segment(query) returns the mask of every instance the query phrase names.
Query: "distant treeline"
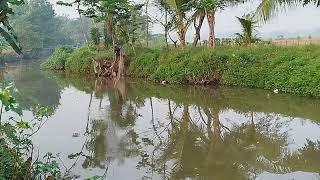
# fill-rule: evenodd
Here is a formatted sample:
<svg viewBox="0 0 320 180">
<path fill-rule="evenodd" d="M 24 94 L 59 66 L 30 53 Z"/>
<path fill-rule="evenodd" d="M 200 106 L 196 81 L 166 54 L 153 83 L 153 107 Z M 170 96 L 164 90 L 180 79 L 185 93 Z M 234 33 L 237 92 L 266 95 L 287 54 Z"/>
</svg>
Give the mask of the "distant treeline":
<svg viewBox="0 0 320 180">
<path fill-rule="evenodd" d="M 81 20 L 84 25 L 83 33 L 80 27 L 81 24 L 79 19 L 71 19 L 67 17 L 59 16 L 56 14 L 53 8 L 53 5 L 46 0 L 29 0 L 31 1 L 26 1 L 24 5 L 13 8 L 15 13 L 11 18 L 10 16 L 10 21 L 18 37 L 18 41 L 23 49 L 24 53 L 34 53 L 35 50 L 48 49 L 53 49 L 58 46 L 61 45 L 80 46 L 84 44 L 85 42 L 84 34 L 89 34 L 91 23 L 90 19 L 84 18 Z"/>
</svg>

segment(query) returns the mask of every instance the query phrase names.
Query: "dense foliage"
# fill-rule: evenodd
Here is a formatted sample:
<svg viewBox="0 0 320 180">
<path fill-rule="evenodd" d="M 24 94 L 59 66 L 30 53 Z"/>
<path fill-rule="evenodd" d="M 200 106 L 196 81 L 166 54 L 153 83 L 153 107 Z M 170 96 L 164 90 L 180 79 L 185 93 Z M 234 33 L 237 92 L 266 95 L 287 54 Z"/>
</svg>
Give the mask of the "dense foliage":
<svg viewBox="0 0 320 180">
<path fill-rule="evenodd" d="M 133 3 L 133 2 L 126 0 L 81 0 L 70 3 L 71 2 L 58 1 L 57 4 L 67 6 L 75 6 L 80 16 L 85 16 L 91 18 L 96 21 L 103 25 L 104 39 L 105 40 L 104 44 L 107 46 L 111 46 L 117 43 L 123 45 L 128 45 L 133 46 L 140 42 L 139 41 L 143 39 L 142 35 L 144 31 L 145 26 L 146 18 L 142 16 L 141 10 L 143 6 L 142 4 Z M 97 30 L 95 27 L 91 33 L 93 42 L 97 44 L 101 38 L 97 39 Z"/>
</svg>

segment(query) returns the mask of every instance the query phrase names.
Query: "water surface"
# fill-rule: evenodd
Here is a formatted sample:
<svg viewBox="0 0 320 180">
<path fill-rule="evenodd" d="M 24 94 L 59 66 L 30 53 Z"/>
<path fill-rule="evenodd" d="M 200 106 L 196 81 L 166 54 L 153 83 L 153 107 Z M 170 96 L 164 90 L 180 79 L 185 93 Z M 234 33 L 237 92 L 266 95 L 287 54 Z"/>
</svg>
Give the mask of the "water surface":
<svg viewBox="0 0 320 180">
<path fill-rule="evenodd" d="M 263 90 L 233 87 L 205 87 L 162 85 L 132 79 L 115 82 L 99 79 L 74 77 L 70 75 L 42 72 L 37 65 L 25 65 L 21 64 L 2 69 L 0 74 L 2 79 L 13 81 L 18 89 L 16 96 L 24 110 L 26 118 L 32 118 L 32 109 L 38 104 L 46 105 L 51 107 L 51 117 L 33 139 L 40 155 L 50 152 L 57 156 L 62 171 L 68 171 L 74 177 L 81 179 L 97 175 L 116 180 L 131 179 L 253 179 L 261 180 L 268 179 L 302 179 L 319 179 L 320 165 L 320 99 L 279 94 Z"/>
</svg>

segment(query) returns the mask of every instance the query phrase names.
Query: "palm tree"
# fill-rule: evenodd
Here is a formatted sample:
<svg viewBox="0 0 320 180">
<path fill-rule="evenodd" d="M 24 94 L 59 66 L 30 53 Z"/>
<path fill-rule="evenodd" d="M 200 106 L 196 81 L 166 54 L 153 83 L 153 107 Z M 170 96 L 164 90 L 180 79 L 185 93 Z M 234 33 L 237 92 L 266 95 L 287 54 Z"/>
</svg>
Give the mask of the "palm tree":
<svg viewBox="0 0 320 180">
<path fill-rule="evenodd" d="M 260 20 L 264 22 L 268 21 L 269 20 L 279 12 L 279 11 L 287 8 L 299 4 L 297 3 L 303 1 L 301 0 L 262 0 L 258 7 L 257 8 L 254 15 L 256 20 Z M 307 1 L 309 0 L 304 0 Z"/>
<path fill-rule="evenodd" d="M 200 39 L 200 34 L 203 23 L 206 15 L 205 10 L 205 5 L 204 7 L 202 2 L 201 4 L 201 0 L 196 0 L 194 3 L 195 10 L 194 11 L 191 17 L 191 19 L 193 22 L 195 30 L 195 35 L 193 43 L 193 46 L 197 46 L 198 43 Z"/>
<path fill-rule="evenodd" d="M 248 14 L 241 17 L 237 17 L 241 25 L 242 29 L 242 34 L 240 33 L 236 33 L 236 35 L 240 43 L 240 44 L 249 45 L 252 43 L 254 43 L 257 39 L 253 33 L 253 32 L 255 28 L 257 23 L 250 14 Z"/>
<path fill-rule="evenodd" d="M 234 0 L 229 0 L 225 1 L 219 0 L 200 0 L 200 8 L 204 8 L 204 12 L 207 18 L 208 25 L 209 29 L 208 46 L 208 47 L 213 48 L 215 47 L 215 30 L 216 12 L 217 10 L 222 9 L 226 6 L 228 5 L 232 5 L 237 3 L 240 1 Z"/>
<path fill-rule="evenodd" d="M 187 0 L 163 0 L 163 4 L 165 4 L 168 9 L 168 10 L 171 15 L 171 19 L 170 24 L 177 29 L 177 33 L 179 38 L 180 45 L 181 47 L 185 47 L 186 43 L 186 39 L 185 35 L 186 35 L 187 26 L 185 22 L 186 14 L 189 9 L 188 4 L 189 1 Z"/>
<path fill-rule="evenodd" d="M 255 13 L 255 17 L 257 20 L 261 20 L 264 22 L 268 21 L 269 20 L 274 16 L 281 10 L 285 9 L 289 7 L 299 5 L 301 2 L 304 6 L 312 3 L 318 7 L 320 6 L 320 0 L 262 0 L 258 7 L 257 8 Z"/>
</svg>

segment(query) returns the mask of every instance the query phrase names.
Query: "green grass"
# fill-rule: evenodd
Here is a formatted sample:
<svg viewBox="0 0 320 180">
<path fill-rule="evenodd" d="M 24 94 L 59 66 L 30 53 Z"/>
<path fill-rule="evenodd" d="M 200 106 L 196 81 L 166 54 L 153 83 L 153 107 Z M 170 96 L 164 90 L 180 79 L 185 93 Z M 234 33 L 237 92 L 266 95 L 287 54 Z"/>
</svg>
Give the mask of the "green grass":
<svg viewBox="0 0 320 180">
<path fill-rule="evenodd" d="M 287 47 L 265 46 L 259 46 L 255 47 L 221 47 L 214 49 L 209 49 L 201 47 L 197 48 L 173 49 L 169 50 L 140 48 L 127 52 L 127 75 L 134 77 L 140 77 L 159 82 L 166 81 L 170 83 L 174 83 L 183 84 L 187 83 L 194 84 L 218 84 L 233 86 L 251 87 L 272 90 L 278 89 L 281 92 L 290 93 L 307 96 L 320 96 L 320 46 Z M 92 73 L 93 70 L 92 59 L 101 60 L 111 59 L 113 54 L 111 50 L 100 50 L 93 48 L 82 48 L 75 50 L 69 54 L 65 61 L 65 70 L 69 72 L 87 74 Z M 59 62 L 62 58 L 54 53 L 48 60 L 55 59 Z M 65 57 L 62 52 L 61 56 Z"/>
<path fill-rule="evenodd" d="M 146 77 L 153 80 L 160 81 L 164 80 L 173 83 L 196 83 L 198 79 L 209 79 L 213 77 L 219 77 L 221 73 L 222 65 L 220 54 L 216 53 L 212 50 L 201 48 L 190 48 L 186 49 L 173 49 L 170 51 L 151 50 L 148 52 L 136 56 L 129 66 L 128 73 L 129 75 L 141 77 Z"/>
<path fill-rule="evenodd" d="M 312 96 L 320 96 L 320 46 L 307 46 L 305 47 L 270 47 L 245 49 L 241 49 L 234 52 L 233 55 L 226 64 L 223 76 L 223 83 L 227 85 L 252 87 L 266 89 L 277 89 L 282 92 L 292 93 L 301 95 Z"/>
<path fill-rule="evenodd" d="M 170 83 L 189 83 L 196 84 L 204 80 L 212 81 L 217 79 L 220 84 L 234 86 L 252 87 L 272 90 L 277 89 L 282 92 L 308 96 L 320 96 L 320 46 L 288 47 L 263 46 L 259 47 L 238 47 L 218 48 L 213 50 L 202 48 L 173 49 L 169 51 L 158 51 L 150 50 L 150 52 L 138 56 L 129 64 L 128 72 L 129 76 L 145 77 L 151 80 L 160 81 L 167 81 Z"/>
</svg>

